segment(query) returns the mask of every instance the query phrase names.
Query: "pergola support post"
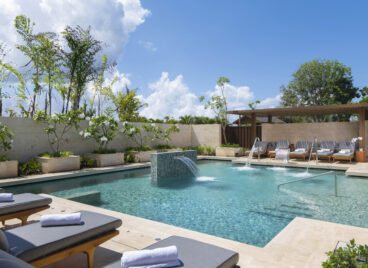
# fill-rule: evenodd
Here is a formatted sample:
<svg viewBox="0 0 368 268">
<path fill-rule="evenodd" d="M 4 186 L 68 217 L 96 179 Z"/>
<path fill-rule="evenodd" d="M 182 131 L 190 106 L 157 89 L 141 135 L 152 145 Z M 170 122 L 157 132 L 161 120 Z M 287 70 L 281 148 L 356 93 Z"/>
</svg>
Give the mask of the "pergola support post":
<svg viewBox="0 0 368 268">
<path fill-rule="evenodd" d="M 253 144 L 256 137 L 256 114 L 254 113 L 252 113 L 251 118 L 251 144 Z"/>
<path fill-rule="evenodd" d="M 359 137 L 360 137 L 363 139 L 359 141 L 360 148 L 362 148 L 364 152 L 364 162 L 366 157 L 365 152 L 365 145 L 366 141 L 365 134 L 365 116 L 366 112 L 364 108 L 361 108 L 359 111 Z"/>
</svg>

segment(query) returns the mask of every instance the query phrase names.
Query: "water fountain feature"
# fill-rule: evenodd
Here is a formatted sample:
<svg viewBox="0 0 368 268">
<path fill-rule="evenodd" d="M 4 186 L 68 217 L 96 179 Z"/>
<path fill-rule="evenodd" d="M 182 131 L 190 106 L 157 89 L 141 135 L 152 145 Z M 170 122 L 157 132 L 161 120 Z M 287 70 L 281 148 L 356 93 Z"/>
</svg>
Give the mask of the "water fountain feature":
<svg viewBox="0 0 368 268">
<path fill-rule="evenodd" d="M 257 136 L 254 141 L 253 145 L 250 151 L 246 162 L 246 166 L 249 167 L 250 167 L 252 158 L 253 158 L 254 151 L 257 149 L 258 151 L 258 159 L 259 157 L 259 147 L 255 148 L 257 147 L 255 146 L 260 140 L 259 136 L 258 138 Z"/>
<path fill-rule="evenodd" d="M 196 177 L 198 170 L 196 165 L 197 161 L 197 151 L 193 150 L 186 150 L 188 151 L 165 152 L 161 152 L 152 154 L 151 159 L 151 177 L 152 181 L 157 182 L 161 179 L 166 178 L 172 178 L 181 176 L 192 177 Z"/>
</svg>

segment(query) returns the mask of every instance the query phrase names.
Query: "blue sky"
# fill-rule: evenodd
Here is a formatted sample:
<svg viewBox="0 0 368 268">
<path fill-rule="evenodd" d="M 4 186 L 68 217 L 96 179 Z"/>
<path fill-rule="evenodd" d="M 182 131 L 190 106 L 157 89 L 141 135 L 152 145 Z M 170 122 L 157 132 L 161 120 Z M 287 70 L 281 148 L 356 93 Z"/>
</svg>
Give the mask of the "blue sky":
<svg viewBox="0 0 368 268">
<path fill-rule="evenodd" d="M 141 111 L 141 115 L 160 118 L 166 115 L 177 117 L 187 114 L 213 116 L 197 98 L 203 95 L 208 96 L 219 92 L 215 85 L 218 76 L 228 76 L 232 83 L 225 88 L 230 109 L 243 109 L 248 107 L 248 103 L 257 99 L 262 101 L 258 107 L 276 107 L 280 100 L 280 85 L 286 85 L 291 79 L 292 75 L 302 63 L 315 59 L 336 59 L 351 67 L 355 81 L 355 85 L 361 87 L 368 85 L 367 69 L 368 63 L 368 36 L 367 32 L 368 20 L 368 1 L 310 0 L 195 0 L 80 0 L 76 1 L 54 0 L 14 0 L 10 1 L 0 0 L 0 23 L 3 27 L 0 33 L 0 39 L 6 42 L 12 48 L 21 41 L 14 29 L 13 22 L 16 15 L 24 14 L 32 19 L 36 24 L 35 31 L 53 31 L 59 33 L 68 25 L 73 26 L 91 27 L 94 36 L 108 45 L 103 51 L 112 59 L 117 59 L 118 65 L 113 75 L 119 78 L 114 90 L 119 91 L 127 84 L 132 88 L 138 88 L 140 97 L 149 106 Z M 22 66 L 27 60 L 14 48 L 8 60 Z M 5 105 L 13 105 L 11 98 Z"/>
<path fill-rule="evenodd" d="M 147 84 L 157 79 L 162 71 L 168 71 L 172 76 L 183 74 L 185 82 L 191 90 L 200 95 L 213 88 L 216 78 L 221 75 L 229 76 L 232 84 L 249 86 L 257 98 L 261 99 L 278 95 L 281 84 L 287 84 L 292 74 L 302 62 L 314 59 L 336 59 L 351 67 L 357 86 L 367 85 L 368 36 L 367 32 L 368 20 L 366 13 L 368 9 L 368 1 L 325 1 L 315 0 L 301 1 L 289 0 L 271 1 L 215 0 L 177 0 L 173 1 L 155 0 L 143 0 L 142 5 L 152 13 L 130 38 L 118 67 L 125 72 L 131 74 L 132 86 L 138 87 L 145 92 Z M 151 42 L 156 50 L 152 51 L 143 47 L 141 42 Z"/>
</svg>

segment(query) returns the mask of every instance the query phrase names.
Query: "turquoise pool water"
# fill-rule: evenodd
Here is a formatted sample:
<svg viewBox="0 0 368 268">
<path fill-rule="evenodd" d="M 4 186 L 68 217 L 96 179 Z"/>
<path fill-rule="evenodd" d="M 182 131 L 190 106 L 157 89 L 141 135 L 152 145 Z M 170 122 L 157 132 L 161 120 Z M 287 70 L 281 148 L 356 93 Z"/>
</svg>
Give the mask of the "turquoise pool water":
<svg viewBox="0 0 368 268">
<path fill-rule="evenodd" d="M 172 178 L 163 185 L 158 186 L 151 183 L 149 169 L 143 169 L 76 178 L 66 180 L 45 182 L 12 187 L 8 187 L 7 191 L 18 193 L 24 192 L 47 193 L 61 197 L 67 197 L 73 194 L 94 191 L 101 191 L 101 202 L 93 205 L 194 230 L 263 247 L 296 216 L 306 217 L 359 226 L 368 227 L 368 215 L 366 207 L 368 196 L 368 179 L 344 177 L 344 173 L 337 173 L 338 197 L 334 195 L 334 177 L 330 175 L 310 179 L 286 185 L 279 191 L 277 185 L 288 181 L 297 180 L 307 176 L 304 169 L 293 169 L 258 167 L 248 168 L 238 165 L 233 165 L 229 162 L 213 161 L 199 161 L 199 175 L 197 179 L 184 177 Z M 311 174 L 318 174 L 326 172 L 321 170 L 313 170 Z"/>
</svg>

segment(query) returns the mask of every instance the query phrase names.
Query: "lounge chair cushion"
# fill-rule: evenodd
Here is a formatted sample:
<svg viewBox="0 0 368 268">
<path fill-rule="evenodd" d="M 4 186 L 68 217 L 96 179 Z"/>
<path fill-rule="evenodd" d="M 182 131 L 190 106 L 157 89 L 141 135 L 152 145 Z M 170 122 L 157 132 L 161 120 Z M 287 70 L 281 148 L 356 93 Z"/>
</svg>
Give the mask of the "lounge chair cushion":
<svg viewBox="0 0 368 268">
<path fill-rule="evenodd" d="M 9 268 L 32 268 L 33 266 L 13 256 L 8 253 L 4 252 L 5 251 L 0 250 L 0 267 Z"/>
<path fill-rule="evenodd" d="M 144 249 L 151 249 L 170 246 L 174 245 L 178 248 L 178 252 L 179 258 L 184 265 L 179 267 L 192 268 L 229 268 L 234 267 L 237 263 L 239 259 L 239 254 L 233 251 L 226 249 L 213 245 L 205 243 L 195 240 L 183 237 L 177 236 L 172 236 L 168 238 L 160 241 Z M 109 265 L 103 267 L 108 268 L 120 268 L 120 260 Z"/>
<path fill-rule="evenodd" d="M 42 227 L 39 221 L 38 222 L 7 230 L 5 232 L 9 242 L 11 254 L 25 261 L 30 262 L 67 248 L 98 237 L 116 229 L 123 224 L 121 220 L 113 217 L 88 211 L 82 211 L 82 219 L 84 223 L 83 225 L 64 226 Z"/>
<path fill-rule="evenodd" d="M 13 196 L 15 201 L 11 202 L 1 202 L 0 205 L 0 216 L 21 211 L 32 209 L 40 207 L 49 205 L 52 201 L 52 199 L 50 198 L 41 196 L 36 194 L 29 193 L 26 193 L 22 194 L 17 194 Z"/>
<path fill-rule="evenodd" d="M 330 156 L 334 153 L 331 151 L 319 151 L 317 152 L 318 156 Z"/>
<path fill-rule="evenodd" d="M 335 157 L 353 157 L 354 155 L 355 154 L 351 152 L 349 153 L 336 153 L 332 155 Z"/>
</svg>

